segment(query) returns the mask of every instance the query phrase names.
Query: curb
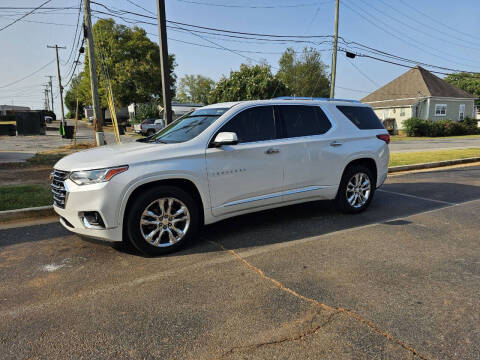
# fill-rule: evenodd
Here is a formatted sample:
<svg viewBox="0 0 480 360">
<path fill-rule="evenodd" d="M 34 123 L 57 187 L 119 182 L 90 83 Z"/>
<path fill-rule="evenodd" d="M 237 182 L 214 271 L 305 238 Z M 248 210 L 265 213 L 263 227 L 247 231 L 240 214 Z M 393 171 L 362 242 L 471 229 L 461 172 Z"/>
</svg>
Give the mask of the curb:
<svg viewBox="0 0 480 360">
<path fill-rule="evenodd" d="M 53 209 L 53 206 L 45 206 L 29 208 L 18 209 L 12 210 L 0 211 L 0 223 L 16 220 L 23 220 L 35 218 L 39 218 L 53 216 L 57 215 Z"/>
<path fill-rule="evenodd" d="M 477 162 L 480 162 L 480 157 L 472 157 L 474 158 L 469 158 L 443 161 L 426 163 L 390 167 L 388 169 L 388 173 L 392 173 L 412 170 L 425 169 L 441 167 L 462 164 Z"/>
</svg>

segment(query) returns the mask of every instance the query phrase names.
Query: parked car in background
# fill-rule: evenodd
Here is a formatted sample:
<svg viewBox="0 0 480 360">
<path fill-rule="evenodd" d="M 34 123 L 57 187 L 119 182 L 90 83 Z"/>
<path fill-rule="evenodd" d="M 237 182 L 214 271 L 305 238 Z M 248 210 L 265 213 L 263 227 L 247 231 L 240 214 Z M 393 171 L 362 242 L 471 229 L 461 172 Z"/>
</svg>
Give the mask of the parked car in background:
<svg viewBox="0 0 480 360">
<path fill-rule="evenodd" d="M 55 164 L 52 176 L 52 191 L 54 195 L 54 209 L 60 216 L 60 221 L 68 230 L 84 235 L 112 241 L 128 241 L 145 254 L 156 255 L 178 250 L 195 237 L 201 226 L 234 216 L 286 205 L 318 200 L 334 200 L 339 210 L 346 213 L 358 213 L 366 209 L 372 201 L 375 191 L 387 178 L 390 136 L 369 105 L 353 101 L 328 99 L 298 100 L 280 98 L 278 99 L 214 104 L 201 108 L 171 124 L 145 141 L 100 147 L 66 156 Z"/>
<path fill-rule="evenodd" d="M 164 123 L 163 119 L 154 118 L 150 118 L 143 121 L 140 124 L 136 124 L 133 126 L 134 132 L 138 133 L 144 136 L 150 136 L 163 129 L 164 127 Z"/>
</svg>

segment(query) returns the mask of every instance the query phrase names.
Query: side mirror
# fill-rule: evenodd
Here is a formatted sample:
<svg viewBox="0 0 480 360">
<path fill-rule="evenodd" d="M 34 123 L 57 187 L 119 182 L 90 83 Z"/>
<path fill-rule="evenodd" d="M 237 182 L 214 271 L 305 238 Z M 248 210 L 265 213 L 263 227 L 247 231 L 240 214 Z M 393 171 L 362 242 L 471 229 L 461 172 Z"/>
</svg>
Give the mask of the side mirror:
<svg viewBox="0 0 480 360">
<path fill-rule="evenodd" d="M 223 145 L 234 145 L 238 143 L 238 138 L 236 133 L 234 132 L 219 132 L 212 143 L 212 145 L 216 147 L 220 147 Z"/>
</svg>

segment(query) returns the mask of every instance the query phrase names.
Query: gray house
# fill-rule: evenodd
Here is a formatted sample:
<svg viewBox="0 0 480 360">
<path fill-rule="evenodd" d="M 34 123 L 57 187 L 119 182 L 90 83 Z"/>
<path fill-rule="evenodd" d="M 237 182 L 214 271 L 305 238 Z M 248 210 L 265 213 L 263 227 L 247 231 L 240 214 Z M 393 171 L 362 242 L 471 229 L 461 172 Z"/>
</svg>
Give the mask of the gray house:
<svg viewBox="0 0 480 360">
<path fill-rule="evenodd" d="M 421 67 L 417 66 L 360 100 L 372 106 L 378 117 L 388 126 L 397 131 L 403 129 L 403 121 L 412 117 L 417 117 L 430 120 L 442 120 L 446 119 L 459 121 L 467 117 L 475 118 L 474 96 L 450 84 Z"/>
</svg>

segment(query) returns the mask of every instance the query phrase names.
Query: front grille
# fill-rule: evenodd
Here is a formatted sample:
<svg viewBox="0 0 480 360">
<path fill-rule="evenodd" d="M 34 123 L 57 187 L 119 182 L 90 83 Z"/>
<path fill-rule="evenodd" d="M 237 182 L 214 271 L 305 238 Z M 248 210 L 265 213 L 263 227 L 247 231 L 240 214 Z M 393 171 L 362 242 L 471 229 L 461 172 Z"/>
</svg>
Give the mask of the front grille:
<svg viewBox="0 0 480 360">
<path fill-rule="evenodd" d="M 64 181 L 68 176 L 68 172 L 54 169 L 54 170 L 51 174 L 52 181 L 51 184 L 51 190 L 53 194 L 54 205 L 55 205 L 61 208 L 65 208 L 66 195 L 66 191 Z"/>
</svg>

